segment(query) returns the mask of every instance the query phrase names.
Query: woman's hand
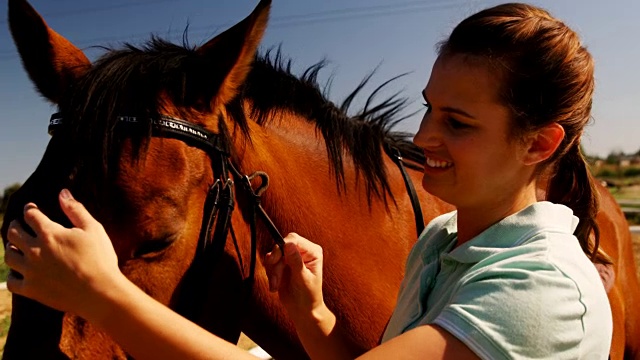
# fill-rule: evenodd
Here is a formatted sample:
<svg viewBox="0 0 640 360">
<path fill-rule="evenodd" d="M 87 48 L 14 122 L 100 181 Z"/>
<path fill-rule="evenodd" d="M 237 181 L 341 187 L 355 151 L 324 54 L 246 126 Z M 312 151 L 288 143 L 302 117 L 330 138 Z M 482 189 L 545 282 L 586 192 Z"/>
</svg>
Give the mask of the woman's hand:
<svg viewBox="0 0 640 360">
<path fill-rule="evenodd" d="M 324 307 L 322 291 L 322 270 L 323 258 L 322 247 L 294 233 L 290 233 L 285 237 L 284 258 L 278 248 L 267 254 L 265 260 L 265 266 L 271 292 L 277 291 L 282 302 L 292 316 L 306 316 Z"/>
<path fill-rule="evenodd" d="M 123 276 L 119 270 L 117 257 L 110 240 L 101 224 L 96 221 L 81 204 L 75 200 L 66 189 L 59 194 L 60 207 L 75 227 L 70 229 L 52 221 L 33 204 L 26 204 L 24 212 L 24 219 L 37 236 L 34 237 L 28 234 L 18 221 L 12 221 L 8 231 L 8 241 L 5 253 L 5 263 L 22 277 L 11 272 L 7 280 L 7 288 L 13 293 L 25 296 L 62 311 L 71 312 L 86 318 L 92 315 L 98 302 L 93 301 L 96 295 L 108 289 L 114 281 Z"/>
</svg>

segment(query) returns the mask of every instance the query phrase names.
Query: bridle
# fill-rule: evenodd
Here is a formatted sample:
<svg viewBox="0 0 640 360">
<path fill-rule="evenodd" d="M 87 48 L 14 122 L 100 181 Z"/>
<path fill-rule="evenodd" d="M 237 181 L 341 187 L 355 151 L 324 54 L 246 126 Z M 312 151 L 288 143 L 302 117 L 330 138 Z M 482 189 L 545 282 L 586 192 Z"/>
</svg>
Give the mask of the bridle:
<svg viewBox="0 0 640 360">
<path fill-rule="evenodd" d="M 231 215 L 235 207 L 235 198 L 234 194 L 235 182 L 239 182 L 242 188 L 251 200 L 252 214 L 249 220 L 251 231 L 251 251 L 249 275 L 245 280 L 249 289 L 251 288 L 255 277 L 255 270 L 257 251 L 257 218 L 260 217 L 284 257 L 284 238 L 261 205 L 261 196 L 269 186 L 269 177 L 265 172 L 257 171 L 250 175 L 242 174 L 234 165 L 230 158 L 231 154 L 228 144 L 224 137 L 213 133 L 203 127 L 169 116 L 163 115 L 158 118 L 150 119 L 152 127 L 151 135 L 157 137 L 177 139 L 206 152 L 210 158 L 215 180 L 209 189 L 204 204 L 203 217 L 196 258 L 205 258 L 209 261 L 216 259 L 222 254 L 228 236 L 231 231 L 240 264 L 240 268 L 244 269 L 240 254 L 237 240 L 231 226 Z M 51 116 L 48 129 L 49 134 L 53 136 L 56 129 L 64 125 L 64 120 L 61 113 L 56 113 Z M 134 116 L 118 116 L 118 124 L 126 126 L 140 126 L 140 120 Z M 258 188 L 254 190 L 252 182 L 256 177 L 260 178 L 261 182 Z M 205 256 L 197 255 L 210 252 Z"/>
<path fill-rule="evenodd" d="M 231 216 L 235 207 L 235 182 L 239 183 L 251 201 L 252 210 L 249 219 L 251 238 L 251 253 L 249 271 L 249 275 L 245 280 L 246 288 L 250 293 L 254 281 L 257 251 L 257 217 L 261 219 L 284 257 L 284 238 L 261 205 L 261 196 L 268 189 L 269 177 L 264 171 L 257 171 L 249 175 L 241 173 L 231 160 L 231 150 L 225 137 L 211 132 L 203 127 L 169 116 L 163 115 L 155 119 L 150 119 L 152 126 L 151 135 L 157 137 L 177 139 L 206 152 L 210 158 L 215 180 L 209 189 L 204 205 L 203 217 L 196 255 L 196 259 L 201 258 L 213 263 L 223 253 L 227 238 L 231 234 L 240 264 L 240 268 L 244 269 L 238 243 L 231 225 Z M 413 207 L 418 237 L 424 228 L 423 215 L 415 188 L 405 169 L 400 151 L 396 147 L 385 146 L 385 151 L 399 167 Z M 53 137 L 56 129 L 64 125 L 64 119 L 61 113 L 51 115 L 48 131 Z M 136 116 L 118 116 L 118 124 L 126 126 L 141 126 L 140 122 Z M 254 190 L 252 182 L 257 176 L 261 180 L 260 185 Z"/>
</svg>

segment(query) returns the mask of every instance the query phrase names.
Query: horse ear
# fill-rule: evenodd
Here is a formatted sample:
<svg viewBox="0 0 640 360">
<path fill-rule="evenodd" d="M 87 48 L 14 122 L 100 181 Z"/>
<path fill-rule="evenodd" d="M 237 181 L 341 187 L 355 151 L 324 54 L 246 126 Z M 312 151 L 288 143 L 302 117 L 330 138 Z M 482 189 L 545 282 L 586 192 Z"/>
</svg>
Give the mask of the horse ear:
<svg viewBox="0 0 640 360">
<path fill-rule="evenodd" d="M 9 0 L 8 18 L 11 32 L 25 69 L 41 94 L 52 102 L 57 103 L 62 92 L 73 80 L 85 72 L 91 65 L 84 53 L 63 37 L 48 27 L 42 18 L 26 0 Z"/>
<path fill-rule="evenodd" d="M 234 26 L 205 43 L 197 51 L 216 72 L 213 76 L 214 84 L 219 84 L 215 101 L 219 104 L 225 104 L 234 98 L 250 70 L 259 44 L 265 31 L 268 20 L 271 0 L 262 0 L 249 16 Z"/>
</svg>

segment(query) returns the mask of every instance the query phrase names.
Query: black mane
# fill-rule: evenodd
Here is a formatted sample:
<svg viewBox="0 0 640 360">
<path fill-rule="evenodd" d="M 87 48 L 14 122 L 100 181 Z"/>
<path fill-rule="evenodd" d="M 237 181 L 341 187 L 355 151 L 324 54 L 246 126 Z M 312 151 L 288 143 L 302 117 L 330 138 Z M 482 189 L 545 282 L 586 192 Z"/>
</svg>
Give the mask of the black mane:
<svg viewBox="0 0 640 360">
<path fill-rule="evenodd" d="M 396 94 L 374 104 L 374 97 L 390 80 L 378 87 L 369 97 L 364 107 L 354 115 L 347 115 L 351 104 L 372 76 L 368 75 L 339 106 L 329 101 L 317 82 L 318 73 L 325 66 L 323 61 L 307 68 L 301 76 L 293 76 L 290 61 L 284 61 L 279 50 L 274 55 L 269 51 L 256 57 L 253 67 L 239 94 L 226 108 L 236 123 L 250 141 L 246 117 L 242 110 L 243 99 L 249 99 L 253 105 L 253 116 L 261 124 L 268 122 L 273 112 L 280 110 L 292 111 L 314 123 L 324 137 L 331 168 L 335 175 L 339 189 L 344 188 L 343 151 L 352 156 L 359 177 L 365 178 L 368 193 L 380 196 L 390 192 L 386 173 L 382 164 L 383 148 L 395 147 L 400 150 L 404 158 L 422 165 L 424 159 L 422 151 L 406 139 L 410 134 L 392 131 L 394 125 L 406 118 L 400 115 L 407 101 Z M 60 108 L 71 125 L 71 134 L 80 154 L 84 154 L 86 164 L 95 163 L 96 156 L 102 159 L 102 174 L 108 178 L 110 165 L 119 157 L 117 153 L 120 137 L 114 135 L 117 131 L 117 116 L 127 114 L 147 119 L 160 115 L 163 111 L 159 102 L 160 95 L 164 90 L 177 106 L 192 107 L 204 106 L 199 102 L 200 90 L 208 85 L 203 83 L 203 65 L 194 48 L 175 45 L 155 37 L 141 48 L 126 44 L 124 49 L 109 51 L 95 62 L 91 70 L 76 83 L 73 91 L 63 97 Z M 142 151 L 151 134 L 151 124 L 147 121 L 134 138 L 135 151 Z"/>
</svg>

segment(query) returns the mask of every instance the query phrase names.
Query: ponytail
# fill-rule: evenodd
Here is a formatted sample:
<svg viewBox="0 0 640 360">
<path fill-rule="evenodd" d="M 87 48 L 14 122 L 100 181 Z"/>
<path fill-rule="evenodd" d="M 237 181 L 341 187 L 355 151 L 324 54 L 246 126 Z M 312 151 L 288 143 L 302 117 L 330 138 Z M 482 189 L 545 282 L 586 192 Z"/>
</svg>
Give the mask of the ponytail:
<svg viewBox="0 0 640 360">
<path fill-rule="evenodd" d="M 579 142 L 575 141 L 557 161 L 555 170 L 550 180 L 547 191 L 547 199 L 554 203 L 562 204 L 572 209 L 575 216 L 579 218 L 579 223 L 574 233 L 577 238 L 583 250 L 594 263 L 611 264 L 611 260 L 604 252 L 599 249 L 600 237 L 600 231 L 596 220 L 599 204 L 595 182 L 589 170 L 585 159 L 580 149 Z"/>
</svg>

